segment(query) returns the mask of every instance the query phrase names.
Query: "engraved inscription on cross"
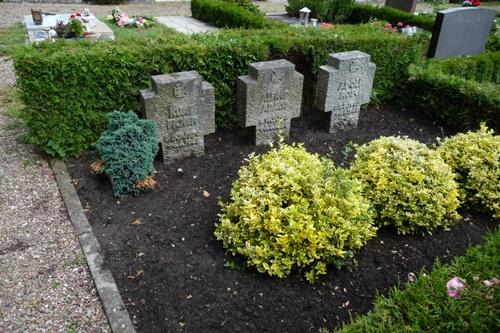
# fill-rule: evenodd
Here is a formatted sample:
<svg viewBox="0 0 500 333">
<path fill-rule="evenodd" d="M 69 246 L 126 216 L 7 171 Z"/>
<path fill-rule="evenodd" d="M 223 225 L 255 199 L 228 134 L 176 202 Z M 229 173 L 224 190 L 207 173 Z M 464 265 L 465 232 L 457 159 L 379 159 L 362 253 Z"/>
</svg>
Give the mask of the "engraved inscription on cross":
<svg viewBox="0 0 500 333">
<path fill-rule="evenodd" d="M 359 51 L 351 51 L 331 54 L 327 65 L 319 67 L 318 80 L 316 87 L 315 105 L 320 111 L 331 113 L 329 124 L 329 132 L 333 133 L 338 129 L 344 129 L 356 127 L 358 122 L 360 107 L 361 105 L 369 102 L 372 89 L 376 65 L 370 62 L 370 55 Z"/>
<path fill-rule="evenodd" d="M 201 156 L 204 152 L 204 135 L 215 132 L 215 117 L 214 88 L 207 82 L 203 81 L 202 77 L 195 71 L 191 71 L 152 76 L 153 87 L 149 90 L 141 90 L 141 100 L 143 108 L 143 117 L 157 121 L 158 140 L 161 146 L 164 162 L 192 155 Z"/>
<path fill-rule="evenodd" d="M 249 75 L 239 77 L 237 89 L 238 93 L 238 115 L 243 121 L 245 127 L 255 126 L 255 144 L 258 145 L 271 143 L 276 140 L 277 136 L 281 133 L 288 136 L 290 128 L 291 119 L 299 116 L 301 107 L 303 83 L 303 75 L 295 71 L 295 65 L 286 60 L 269 61 L 253 63 L 249 65 Z"/>
</svg>

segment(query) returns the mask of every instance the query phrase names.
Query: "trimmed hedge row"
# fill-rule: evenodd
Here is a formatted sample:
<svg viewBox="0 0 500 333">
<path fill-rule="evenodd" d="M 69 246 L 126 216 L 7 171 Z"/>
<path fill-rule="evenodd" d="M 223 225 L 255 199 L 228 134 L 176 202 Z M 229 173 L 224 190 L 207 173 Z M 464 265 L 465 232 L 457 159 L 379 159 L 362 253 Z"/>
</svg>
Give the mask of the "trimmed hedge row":
<svg viewBox="0 0 500 333">
<path fill-rule="evenodd" d="M 496 131 L 500 131 L 500 77 L 500 52 L 493 52 L 478 56 L 466 58 L 439 60 L 430 60 L 425 66 L 418 66 L 414 65 L 410 67 L 411 81 L 409 95 L 407 99 L 410 107 L 421 109 L 430 116 L 438 120 L 455 130 L 462 130 L 478 128 L 481 122 L 485 122 Z"/>
<path fill-rule="evenodd" d="M 431 31 L 432 32 L 435 20 L 435 15 L 416 15 L 398 10 L 387 6 L 378 7 L 365 4 L 355 4 L 353 7 L 352 12 L 348 20 L 349 23 L 355 24 L 368 22 L 373 19 L 388 21 L 392 23 L 396 23 L 400 21 L 414 25 L 427 31 Z"/>
<path fill-rule="evenodd" d="M 176 35 L 167 39 L 106 42 L 93 43 L 64 41 L 36 46 L 25 46 L 14 52 L 13 57 L 21 95 L 26 108 L 26 120 L 30 129 L 29 140 L 50 155 L 64 157 L 78 155 L 96 141 L 105 126 L 107 112 L 122 109 L 140 111 L 139 90 L 150 87 L 150 76 L 164 73 L 195 70 L 215 86 L 216 102 L 216 119 L 218 127 L 232 127 L 235 123 L 236 85 L 237 77 L 248 73 L 248 63 L 283 58 L 292 61 L 306 78 L 304 91 L 312 92 L 317 68 L 326 63 L 329 53 L 353 50 L 360 50 L 371 55 L 373 62 L 377 64 L 373 95 L 373 100 L 378 103 L 394 98 L 407 82 L 409 64 L 417 62 L 421 57 L 417 40 L 384 31 L 382 24 L 355 26 L 337 26 L 330 29 L 304 29 L 228 30 L 217 33 L 191 37 Z"/>
<path fill-rule="evenodd" d="M 267 19 L 263 14 L 258 14 L 250 11 L 236 4 L 221 0 L 191 0 L 191 6 L 192 16 L 202 21 L 209 23 L 218 27 L 233 28 L 253 28 L 258 29 L 275 27 L 281 25 L 280 23 Z"/>
</svg>

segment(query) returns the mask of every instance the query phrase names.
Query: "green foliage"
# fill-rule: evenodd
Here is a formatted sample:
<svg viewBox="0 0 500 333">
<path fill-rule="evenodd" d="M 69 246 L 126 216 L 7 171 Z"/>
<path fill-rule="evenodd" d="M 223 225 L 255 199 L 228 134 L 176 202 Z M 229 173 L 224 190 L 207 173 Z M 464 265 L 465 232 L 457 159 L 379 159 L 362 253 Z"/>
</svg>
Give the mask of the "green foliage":
<svg viewBox="0 0 500 333">
<path fill-rule="evenodd" d="M 299 12 L 302 8 L 306 7 L 311 10 L 310 17 L 325 20 L 327 19 L 331 5 L 331 0 L 288 0 L 288 6 L 286 6 L 286 10 L 291 16 L 299 17 Z"/>
<path fill-rule="evenodd" d="M 491 52 L 483 55 L 465 58 L 440 60 L 431 60 L 422 66 L 410 66 L 411 83 L 409 86 L 407 102 L 409 107 L 421 110 L 430 116 L 444 123 L 455 130 L 460 130 L 477 128 L 481 122 L 485 122 L 491 127 L 497 130 L 500 129 L 500 81 L 500 52 Z"/>
<path fill-rule="evenodd" d="M 241 168 L 231 190 L 231 203 L 222 203 L 222 213 L 215 232 L 217 239 L 223 241 L 224 247 L 233 253 L 247 257 L 249 265 L 255 266 L 259 272 L 282 278 L 290 274 L 291 270 L 295 268 L 304 269 L 307 280 L 313 282 L 320 274 L 326 274 L 326 266 L 335 260 L 349 258 L 350 251 L 362 247 L 366 241 L 375 235 L 376 229 L 372 224 L 372 215 L 367 201 L 362 197 L 360 184 L 351 178 L 349 172 L 344 169 L 334 167 L 332 161 L 307 152 L 303 146 L 292 146 L 282 145 L 260 156 L 251 155 L 248 165 Z"/>
<path fill-rule="evenodd" d="M 454 180 L 451 167 L 447 165 L 437 152 L 414 140 L 398 137 L 381 137 L 357 148 L 355 159 L 351 166 L 352 175 L 359 179 L 362 183 L 365 196 L 370 199 L 376 212 L 376 221 L 381 225 L 391 225 L 396 227 L 399 233 L 429 232 L 440 226 L 447 226 L 455 222 L 460 216 L 455 212 L 459 205 L 458 192 L 458 186 Z"/>
<path fill-rule="evenodd" d="M 227 2 L 234 3 L 239 6 L 255 14 L 262 14 L 262 13 L 257 5 L 256 5 L 250 0 L 223 0 Z"/>
<path fill-rule="evenodd" d="M 462 199 L 466 204 L 493 212 L 494 217 L 500 218 L 500 136 L 496 135 L 483 124 L 479 130 L 475 132 L 461 133 L 444 140 L 438 149 L 443 158 L 452 168 L 457 175 L 457 180 L 459 184 Z"/>
<path fill-rule="evenodd" d="M 196 70 L 215 87 L 216 107 L 216 121 L 218 127 L 232 127 L 236 122 L 236 77 L 247 74 L 249 63 L 284 58 L 297 64 L 297 69 L 305 75 L 305 103 L 310 102 L 312 89 L 318 67 L 325 64 L 330 53 L 354 50 L 359 50 L 370 54 L 373 62 L 377 64 L 372 100 L 377 104 L 396 98 L 408 81 L 407 67 L 420 59 L 418 40 L 401 36 L 384 30 L 383 25 L 377 23 L 357 26 L 335 26 L 329 29 L 313 29 L 279 28 L 260 30 L 223 30 L 218 33 L 202 34 L 190 37 L 179 34 L 169 34 L 164 37 L 132 38 L 110 42 L 96 42 L 84 41 L 76 43 L 61 41 L 19 48 L 13 55 L 18 82 L 28 121 L 30 141 L 52 156 L 75 156 L 95 142 L 106 124 L 105 112 L 125 108 L 140 112 L 139 90 L 150 87 L 150 76 L 179 71 Z"/>
<path fill-rule="evenodd" d="M 500 230 L 486 236 L 484 243 L 478 246 L 469 248 L 465 257 L 456 257 L 451 264 L 445 265 L 436 262 L 432 271 L 427 275 L 421 272 L 416 282 L 406 284 L 404 290 L 395 286 L 387 297 L 378 296 L 375 302 L 374 310 L 368 314 L 358 317 L 337 332 L 342 333 L 416 332 L 496 332 L 500 326 L 500 309 L 498 302 L 500 295 L 500 285 L 487 287 L 482 284 L 482 280 L 488 280 L 499 276 L 500 238 Z M 467 285 L 460 298 L 456 300 L 447 296 L 446 282 L 455 276 L 459 276 L 467 281 Z"/>
<path fill-rule="evenodd" d="M 311 17 L 313 17 L 331 22 L 345 22 L 351 14 L 354 0 L 289 0 L 286 9 L 290 15 L 298 17 L 300 9 L 306 7 L 311 10 Z"/>
<path fill-rule="evenodd" d="M 109 122 L 107 130 L 103 132 L 96 145 L 97 152 L 104 164 L 102 172 L 106 173 L 112 180 L 113 188 L 113 195 L 117 197 L 124 197 L 142 192 L 136 185 L 138 181 L 144 180 L 145 178 L 154 174 L 154 159 L 158 150 L 158 146 L 155 121 L 139 119 L 136 114 L 130 111 L 126 113 L 115 111 L 107 114 Z"/>
<path fill-rule="evenodd" d="M 459 76 L 467 80 L 471 80 L 483 83 L 489 82 L 496 84 L 500 84 L 500 52 L 492 52 L 472 57 L 458 58 L 453 58 L 441 60 L 428 61 L 427 67 L 433 70 L 438 70 L 449 75 Z"/>
<path fill-rule="evenodd" d="M 269 20 L 262 13 L 247 9 L 248 6 L 242 6 L 237 3 L 232 1 L 216 0 L 191 0 L 191 9 L 193 17 L 216 26 L 218 27 L 235 28 L 253 28 L 257 29 L 268 28 L 281 25 L 279 23 Z"/>
<path fill-rule="evenodd" d="M 428 31 L 432 31 L 435 19 L 435 15 L 415 15 L 386 6 L 378 7 L 366 4 L 355 4 L 352 8 L 352 12 L 348 20 L 351 23 L 364 23 L 374 19 L 387 21 L 393 23 L 402 22 L 414 25 Z"/>
</svg>

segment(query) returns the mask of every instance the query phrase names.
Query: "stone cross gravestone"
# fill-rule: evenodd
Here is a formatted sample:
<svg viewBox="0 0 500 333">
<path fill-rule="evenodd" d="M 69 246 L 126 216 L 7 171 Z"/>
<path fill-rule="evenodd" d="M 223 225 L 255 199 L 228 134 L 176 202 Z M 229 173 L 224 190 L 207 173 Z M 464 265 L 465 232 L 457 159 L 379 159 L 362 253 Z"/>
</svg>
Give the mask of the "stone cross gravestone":
<svg viewBox="0 0 500 333">
<path fill-rule="evenodd" d="M 376 65 L 370 62 L 370 55 L 359 51 L 351 51 L 349 52 L 335 53 L 331 54 L 327 65 L 320 67 L 316 86 L 315 105 L 320 111 L 331 113 L 329 124 L 329 132 L 333 133 L 338 129 L 344 129 L 357 126 L 360 108 L 361 105 L 369 102 L 372 89 Z"/>
<path fill-rule="evenodd" d="M 384 5 L 403 11 L 411 13 L 414 13 L 416 8 L 417 2 L 417 0 L 386 0 Z"/>
<path fill-rule="evenodd" d="M 245 127 L 255 126 L 255 145 L 272 143 L 280 133 L 287 135 L 289 134 L 291 119 L 300 116 L 303 85 L 303 75 L 295 71 L 295 65 L 287 60 L 277 60 L 253 63 L 249 65 L 249 75 L 239 77 L 237 87 L 238 101 L 238 113 L 243 122 Z"/>
<path fill-rule="evenodd" d="M 158 141 L 160 142 L 164 161 L 168 162 L 174 159 L 185 157 L 193 154 L 197 156 L 204 155 L 204 135 L 215 133 L 215 117 L 214 88 L 207 82 L 203 81 L 202 77 L 195 71 L 190 71 L 152 76 L 153 87 L 149 90 L 141 90 L 141 100 L 143 108 L 143 116 L 148 119 L 156 120 L 157 125 Z"/>
<path fill-rule="evenodd" d="M 463 7 L 444 10 L 438 12 L 434 26 L 428 53 L 428 57 L 441 58 L 479 54 L 483 53 L 490 32 L 496 15 L 496 11 L 488 9 L 475 7 Z"/>
</svg>

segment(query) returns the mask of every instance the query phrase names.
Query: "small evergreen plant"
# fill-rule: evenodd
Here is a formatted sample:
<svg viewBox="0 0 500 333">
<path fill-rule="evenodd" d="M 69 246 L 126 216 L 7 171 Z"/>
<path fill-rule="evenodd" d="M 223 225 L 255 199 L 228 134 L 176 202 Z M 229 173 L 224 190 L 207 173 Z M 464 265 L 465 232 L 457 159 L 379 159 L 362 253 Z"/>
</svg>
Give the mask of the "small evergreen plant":
<svg viewBox="0 0 500 333">
<path fill-rule="evenodd" d="M 108 114 L 108 126 L 101 136 L 96 144 L 96 149 L 103 163 L 99 170 L 110 177 L 113 185 L 113 195 L 117 197 L 125 197 L 129 195 L 136 195 L 145 189 L 154 186 L 154 181 L 150 178 L 154 173 L 154 167 L 153 162 L 158 150 L 158 145 L 156 131 L 156 125 L 154 121 L 150 120 L 139 119 L 136 114 L 131 111 L 125 113 L 115 111 Z"/>
<path fill-rule="evenodd" d="M 362 183 L 365 196 L 373 203 L 376 214 L 376 220 L 379 225 L 391 225 L 396 227 L 399 233 L 429 232 L 437 227 L 450 225 L 456 221 L 460 216 L 455 212 L 459 205 L 458 190 L 451 167 L 444 162 L 439 153 L 414 140 L 403 137 L 381 137 L 357 148 L 356 156 L 351 166 L 351 171 Z"/>
<path fill-rule="evenodd" d="M 483 123 L 479 130 L 475 132 L 461 133 L 442 141 L 438 151 L 446 162 L 452 167 L 457 176 L 457 180 L 460 187 L 460 194 L 462 199 L 466 205 L 493 212 L 493 217 L 500 218 L 500 136 L 494 134 L 493 130 L 489 130 Z"/>
<path fill-rule="evenodd" d="M 353 180 L 347 170 L 334 167 L 332 161 L 307 152 L 303 146 L 281 145 L 262 155 L 251 155 L 248 164 L 239 170 L 238 177 L 231 187 L 231 203 L 221 203 L 222 211 L 215 233 L 217 239 L 222 240 L 224 247 L 234 254 L 240 254 L 247 258 L 248 264 L 256 267 L 259 272 L 266 272 L 272 276 L 285 277 L 295 268 L 303 269 L 307 280 L 312 283 L 320 274 L 326 274 L 327 264 L 350 257 L 351 251 L 360 248 L 376 233 L 369 204 L 362 196 L 359 182 Z"/>
</svg>

